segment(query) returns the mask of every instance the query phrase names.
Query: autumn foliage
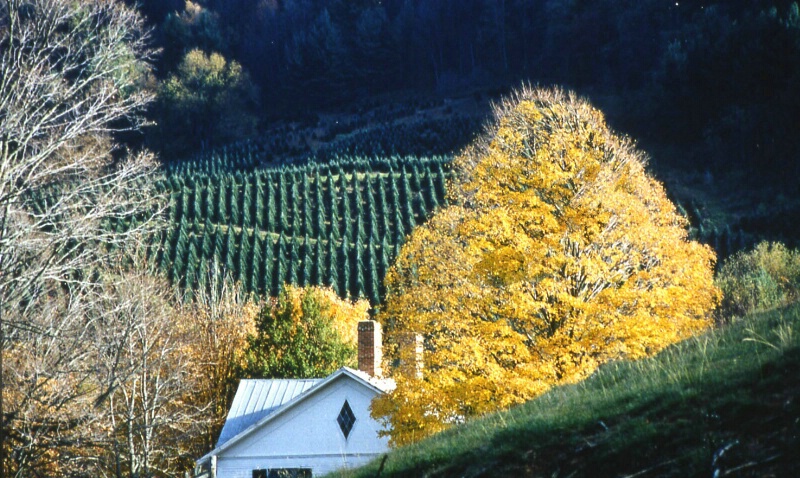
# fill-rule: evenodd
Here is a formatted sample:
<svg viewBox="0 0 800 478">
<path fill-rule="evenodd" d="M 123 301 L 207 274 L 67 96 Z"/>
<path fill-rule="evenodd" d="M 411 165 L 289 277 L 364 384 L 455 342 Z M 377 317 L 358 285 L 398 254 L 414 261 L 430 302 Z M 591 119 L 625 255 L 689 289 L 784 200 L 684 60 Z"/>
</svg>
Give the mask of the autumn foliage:
<svg viewBox="0 0 800 478">
<path fill-rule="evenodd" d="M 369 302 L 365 300 L 352 302 L 339 298 L 332 289 L 317 287 L 298 287 L 286 283 L 279 296 L 263 305 L 256 319 L 255 333 L 248 338 L 244 368 L 241 373 L 243 377 L 266 378 L 312 378 L 323 377 L 343 366 L 355 366 L 357 325 L 359 321 L 368 319 Z"/>
<path fill-rule="evenodd" d="M 495 119 L 484 138 L 456 159 L 450 204 L 411 234 L 386 279 L 387 299 L 381 318 L 389 337 L 388 359 L 398 365 L 415 363 L 406 339 L 418 333 L 424 339 L 423 374 L 414 366 L 395 367 L 396 390 L 373 403 L 373 414 L 391 426 L 394 445 L 409 443 L 471 417 L 529 400 L 555 384 L 577 382 L 608 360 L 645 357 L 712 325 L 710 313 L 720 299 L 713 282 L 714 253 L 707 247 L 687 239 L 687 223 L 666 196 L 663 186 L 645 172 L 645 156 L 627 140 L 610 132 L 601 113 L 574 95 L 558 91 L 525 88 L 497 107 Z"/>
<path fill-rule="evenodd" d="M 248 337 L 253 334 L 261 303 L 244 294 L 228 280 L 223 280 L 204 290 L 200 290 L 190 301 L 183 305 L 180 316 L 173 326 L 183 331 L 189 339 L 184 344 L 190 355 L 197 374 L 203 378 L 193 392 L 194 404 L 199 408 L 208 407 L 209 422 L 205 432 L 198 441 L 199 454 L 203 454 L 213 448 L 226 419 L 229 407 L 238 385 L 239 373 L 246 362 L 245 353 Z"/>
</svg>

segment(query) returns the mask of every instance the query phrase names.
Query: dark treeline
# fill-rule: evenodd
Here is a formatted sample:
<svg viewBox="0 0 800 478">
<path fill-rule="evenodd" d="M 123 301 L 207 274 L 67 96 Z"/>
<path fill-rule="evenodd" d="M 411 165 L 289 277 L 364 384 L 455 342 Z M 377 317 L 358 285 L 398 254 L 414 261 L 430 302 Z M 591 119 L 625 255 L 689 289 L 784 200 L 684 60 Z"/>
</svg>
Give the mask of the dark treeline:
<svg viewBox="0 0 800 478">
<path fill-rule="evenodd" d="M 634 87 L 646 82 L 672 43 L 704 8 L 697 2 L 675 2 L 660 0 L 602 0 L 598 1 L 510 0 L 198 0 L 193 4 L 178 1 L 146 0 L 142 8 L 159 27 L 163 45 L 162 72 L 171 70 L 188 48 L 198 47 L 232 57 L 246 67 L 263 92 L 266 104 L 289 98 L 294 108 L 299 99 L 315 107 L 349 100 L 362 95 L 402 88 L 457 88 L 469 83 L 523 77 L 578 86 Z M 739 13 L 756 2 L 730 2 L 725 2 L 724 10 Z"/>
<path fill-rule="evenodd" d="M 198 0 L 194 3 L 180 0 L 145 0 L 141 7 L 157 28 L 157 38 L 163 48 L 158 74 L 167 79 L 191 48 L 216 53 L 240 63 L 259 93 L 258 117 L 262 120 L 293 117 L 315 111 L 340 108 L 379 93 L 422 90 L 447 95 L 515 85 L 521 81 L 562 85 L 596 98 L 615 125 L 641 139 L 683 146 L 680 161 L 701 171 L 722 172 L 734 168 L 757 172 L 768 181 L 784 181 L 800 171 L 794 159 L 798 141 L 792 131 L 800 116 L 800 13 L 790 0 L 590 0 Z"/>
</svg>

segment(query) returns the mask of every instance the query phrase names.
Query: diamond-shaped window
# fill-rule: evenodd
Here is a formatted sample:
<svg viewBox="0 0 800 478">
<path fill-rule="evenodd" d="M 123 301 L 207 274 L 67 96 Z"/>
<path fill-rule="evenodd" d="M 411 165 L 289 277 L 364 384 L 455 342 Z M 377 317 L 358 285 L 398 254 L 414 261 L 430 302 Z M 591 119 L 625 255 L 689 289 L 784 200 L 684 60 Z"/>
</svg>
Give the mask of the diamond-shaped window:
<svg viewBox="0 0 800 478">
<path fill-rule="evenodd" d="M 347 439 L 355 423 L 356 419 L 350 406 L 346 400 L 337 418 L 337 421 L 346 439 Z"/>
</svg>

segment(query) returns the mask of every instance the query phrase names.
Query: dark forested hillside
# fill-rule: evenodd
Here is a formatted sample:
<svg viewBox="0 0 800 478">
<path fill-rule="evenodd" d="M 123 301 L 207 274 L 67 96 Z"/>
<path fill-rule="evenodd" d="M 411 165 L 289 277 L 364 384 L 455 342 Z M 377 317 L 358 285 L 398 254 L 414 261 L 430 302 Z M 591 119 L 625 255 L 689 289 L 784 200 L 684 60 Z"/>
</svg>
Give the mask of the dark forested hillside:
<svg viewBox="0 0 800 478">
<path fill-rule="evenodd" d="M 606 113 L 609 125 L 639 142 L 652 155 L 651 166 L 690 221 L 697 237 L 712 245 L 722 257 L 764 238 L 796 244 L 800 196 L 794 177 L 800 172 L 800 137 L 794 133 L 800 121 L 800 8 L 790 0 L 725 1 L 584 0 L 265 0 L 256 2 L 240 0 L 142 1 L 141 8 L 156 30 L 154 36 L 162 51 L 158 61 L 158 99 L 150 114 L 158 126 L 151 128 L 146 141 L 175 172 L 186 160 L 233 143 L 248 143 L 257 153 L 258 161 L 232 166 L 250 171 L 261 166 L 341 156 L 456 154 L 479 130 L 488 103 L 522 82 L 566 87 L 578 91 Z M 478 108 L 461 116 L 466 103 Z"/>
<path fill-rule="evenodd" d="M 262 1 L 200 0 L 194 2 L 145 0 L 141 7 L 156 28 L 156 37 L 163 50 L 157 74 L 186 81 L 178 67 L 190 49 L 219 54 L 240 66 L 257 90 L 258 105 L 237 106 L 239 114 L 254 113 L 262 120 L 262 127 L 279 118 L 308 118 L 308 114 L 331 109 L 353 109 L 376 95 L 396 91 L 437 92 L 443 96 L 517 85 L 520 81 L 567 86 L 588 95 L 609 113 L 611 121 L 633 136 L 655 142 L 681 145 L 681 153 L 658 159 L 713 172 L 739 168 L 757 172 L 764 181 L 786 182 L 786 170 L 796 174 L 796 140 L 790 130 L 800 117 L 800 60 L 800 14 L 795 3 L 785 0 L 733 1 L 686 1 L 640 0 L 634 1 L 498 0 L 266 0 Z M 237 129 L 231 121 L 220 121 L 214 128 Z"/>
</svg>

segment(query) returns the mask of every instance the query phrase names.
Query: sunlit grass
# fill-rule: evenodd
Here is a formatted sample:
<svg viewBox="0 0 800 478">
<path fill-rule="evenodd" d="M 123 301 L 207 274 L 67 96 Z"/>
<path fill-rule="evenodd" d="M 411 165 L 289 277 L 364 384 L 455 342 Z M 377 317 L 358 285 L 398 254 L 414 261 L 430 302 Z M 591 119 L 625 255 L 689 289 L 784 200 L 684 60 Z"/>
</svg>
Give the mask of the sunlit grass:
<svg viewBox="0 0 800 478">
<path fill-rule="evenodd" d="M 738 442 L 747 438 L 739 429 L 758 433 L 759 413 L 769 413 L 762 402 L 765 389 L 771 394 L 795 383 L 800 355 L 800 334 L 794 333 L 800 323 L 800 305 L 749 316 L 733 324 L 687 340 L 669 348 L 653 358 L 634 362 L 617 362 L 605 365 L 587 380 L 579 384 L 554 388 L 546 394 L 521 406 L 485 417 L 454 428 L 422 442 L 391 451 L 383 464 L 379 476 L 494 476 L 498 475 L 555 476 L 668 476 L 724 475 L 722 456 L 728 448 L 743 448 Z M 337 476 L 376 477 L 382 462 L 378 460 L 361 469 L 345 472 Z M 795 401 L 777 412 L 798 415 L 795 427 L 800 423 L 800 405 Z M 772 462 L 791 459 L 777 451 L 764 460 Z M 742 466 L 758 466 L 758 458 L 749 458 Z"/>
</svg>

